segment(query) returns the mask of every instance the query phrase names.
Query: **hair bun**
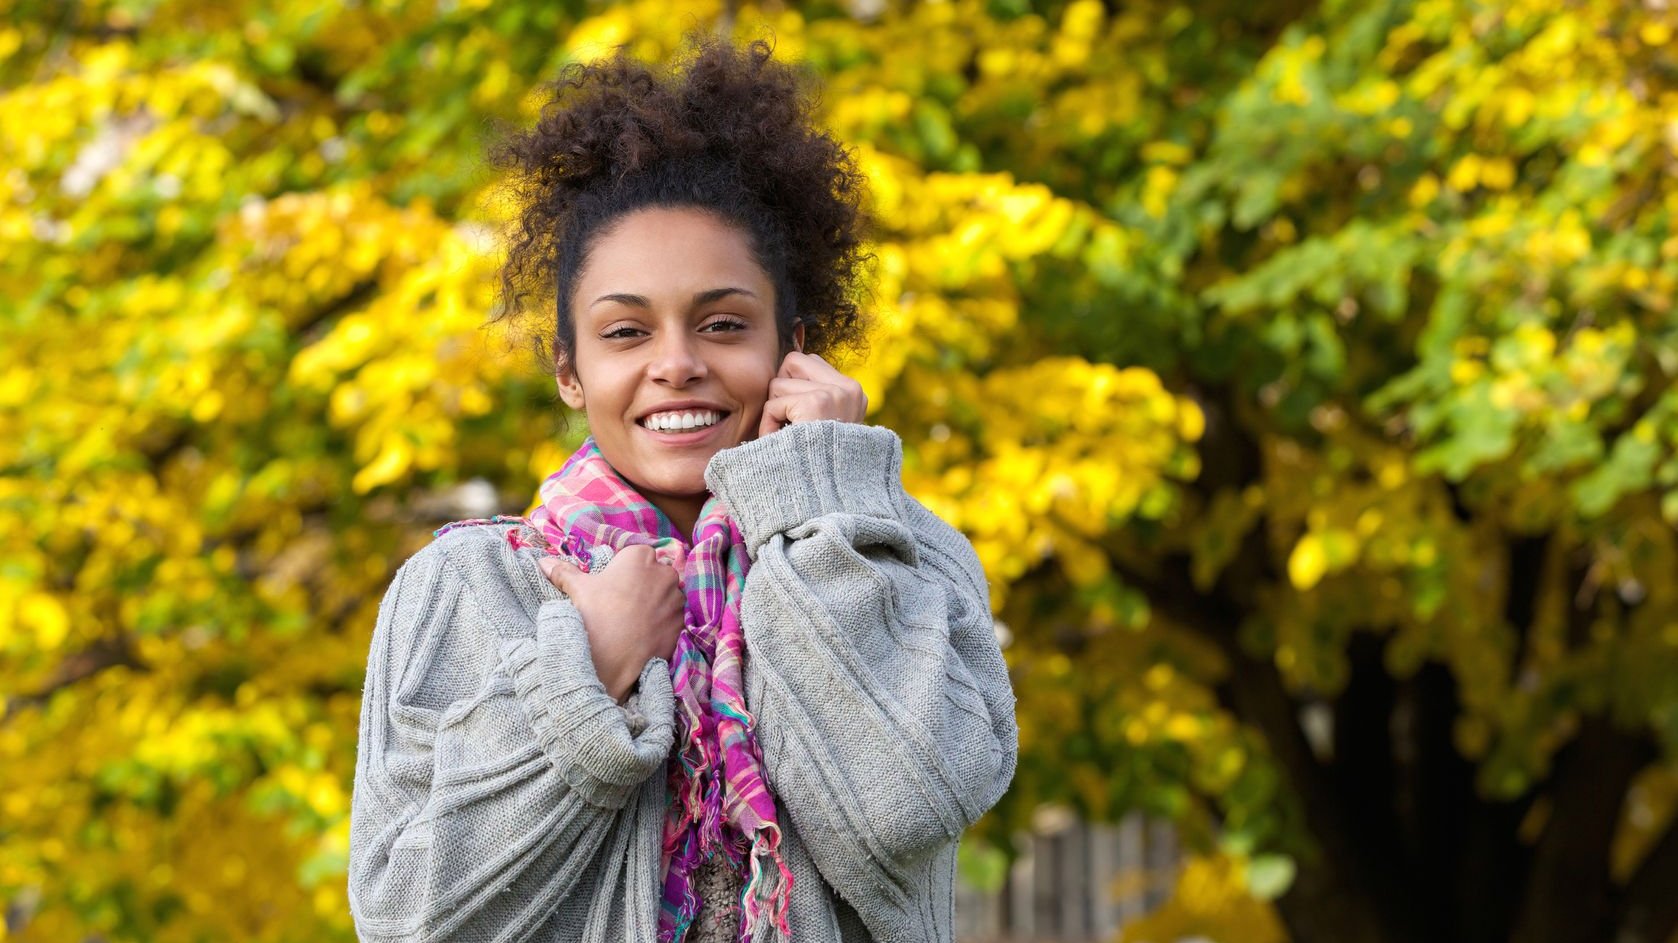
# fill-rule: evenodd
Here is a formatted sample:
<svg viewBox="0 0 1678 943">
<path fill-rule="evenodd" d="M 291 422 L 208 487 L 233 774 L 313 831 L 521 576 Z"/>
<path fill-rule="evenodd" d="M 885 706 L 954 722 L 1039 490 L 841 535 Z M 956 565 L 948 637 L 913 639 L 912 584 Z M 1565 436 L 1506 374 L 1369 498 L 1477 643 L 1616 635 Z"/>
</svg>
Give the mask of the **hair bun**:
<svg viewBox="0 0 1678 943">
<path fill-rule="evenodd" d="M 495 320 L 532 315 L 547 327 L 534 338 L 539 352 L 552 337 L 548 360 L 568 354 L 574 340 L 568 298 L 590 238 L 611 218 L 647 205 L 691 205 L 708 209 L 749 230 L 765 266 L 788 297 L 776 306 L 783 331 L 800 321 L 805 325 L 805 352 L 819 353 L 859 345 L 864 328 L 856 298 L 862 253 L 864 181 L 846 149 L 814 122 L 814 96 L 796 70 L 773 59 L 771 45 L 760 39 L 740 48 L 714 38 L 690 36 L 687 55 L 676 69 L 661 73 L 630 57 L 622 46 L 611 58 L 569 65 L 554 83 L 534 128 L 506 136 L 490 149 L 490 162 L 506 173 L 506 186 L 518 209 L 501 274 L 502 299 Z"/>
</svg>

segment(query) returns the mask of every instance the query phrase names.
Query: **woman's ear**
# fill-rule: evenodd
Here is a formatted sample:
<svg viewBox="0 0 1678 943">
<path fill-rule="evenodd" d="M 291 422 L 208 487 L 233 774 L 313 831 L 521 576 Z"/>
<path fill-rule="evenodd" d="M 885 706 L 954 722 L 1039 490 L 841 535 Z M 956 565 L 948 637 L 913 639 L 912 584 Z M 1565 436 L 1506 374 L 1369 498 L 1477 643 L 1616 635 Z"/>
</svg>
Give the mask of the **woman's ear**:
<svg viewBox="0 0 1678 943">
<path fill-rule="evenodd" d="M 581 412 L 585 410 L 585 401 L 582 388 L 574 372 L 566 365 L 561 365 L 556 372 L 556 384 L 560 396 L 567 406 L 574 410 Z"/>
<path fill-rule="evenodd" d="M 792 335 L 793 347 L 796 351 L 802 353 L 805 334 L 803 322 L 799 322 L 795 327 Z"/>
</svg>

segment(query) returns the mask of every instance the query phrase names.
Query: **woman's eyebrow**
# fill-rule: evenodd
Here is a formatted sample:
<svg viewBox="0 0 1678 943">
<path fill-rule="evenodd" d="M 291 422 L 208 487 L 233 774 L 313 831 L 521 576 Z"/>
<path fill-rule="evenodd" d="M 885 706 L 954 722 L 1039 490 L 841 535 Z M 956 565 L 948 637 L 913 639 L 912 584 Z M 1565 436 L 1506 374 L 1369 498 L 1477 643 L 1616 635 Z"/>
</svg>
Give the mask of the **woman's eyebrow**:
<svg viewBox="0 0 1678 943">
<path fill-rule="evenodd" d="M 693 299 L 692 306 L 697 307 L 734 294 L 740 294 L 754 298 L 758 297 L 754 293 L 746 289 L 737 287 L 722 287 L 707 290 L 702 292 L 696 293 Z"/>
<path fill-rule="evenodd" d="M 697 307 L 731 295 L 738 294 L 754 298 L 757 297 L 754 292 L 740 287 L 720 287 L 699 292 L 694 295 L 691 303 L 691 307 Z M 610 293 L 599 297 L 590 304 L 591 308 L 603 302 L 611 301 L 633 307 L 650 308 L 651 304 L 646 297 L 627 293 Z"/>
</svg>

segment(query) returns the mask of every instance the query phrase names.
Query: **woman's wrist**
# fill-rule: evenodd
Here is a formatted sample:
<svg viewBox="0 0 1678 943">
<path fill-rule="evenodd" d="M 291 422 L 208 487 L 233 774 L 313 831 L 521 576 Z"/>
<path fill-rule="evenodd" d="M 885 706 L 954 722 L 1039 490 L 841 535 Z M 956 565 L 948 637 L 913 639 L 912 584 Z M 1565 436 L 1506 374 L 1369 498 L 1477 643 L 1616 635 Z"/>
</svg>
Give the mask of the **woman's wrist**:
<svg viewBox="0 0 1678 943">
<path fill-rule="evenodd" d="M 621 661 L 596 657 L 595 662 L 596 674 L 607 694 L 620 705 L 626 701 L 638 681 L 641 667 L 634 667 Z"/>
</svg>

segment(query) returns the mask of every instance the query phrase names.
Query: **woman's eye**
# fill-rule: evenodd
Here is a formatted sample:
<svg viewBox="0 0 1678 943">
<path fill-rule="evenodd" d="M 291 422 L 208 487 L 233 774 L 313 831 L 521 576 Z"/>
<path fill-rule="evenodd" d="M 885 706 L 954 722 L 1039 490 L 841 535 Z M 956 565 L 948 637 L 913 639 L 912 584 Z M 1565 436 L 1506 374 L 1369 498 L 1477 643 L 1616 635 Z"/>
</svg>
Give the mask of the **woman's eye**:
<svg viewBox="0 0 1678 943">
<path fill-rule="evenodd" d="M 701 330 L 709 330 L 718 329 L 726 331 L 743 330 L 748 326 L 743 321 L 724 318 L 709 323 Z"/>
<path fill-rule="evenodd" d="M 636 329 L 629 327 L 621 327 L 600 335 L 605 339 L 616 339 L 629 337 L 636 333 Z"/>
</svg>

